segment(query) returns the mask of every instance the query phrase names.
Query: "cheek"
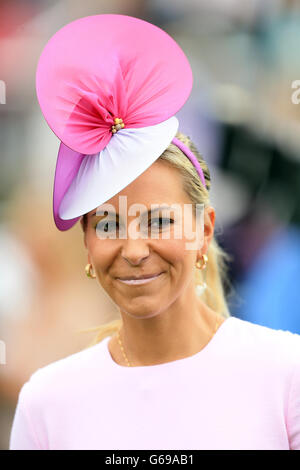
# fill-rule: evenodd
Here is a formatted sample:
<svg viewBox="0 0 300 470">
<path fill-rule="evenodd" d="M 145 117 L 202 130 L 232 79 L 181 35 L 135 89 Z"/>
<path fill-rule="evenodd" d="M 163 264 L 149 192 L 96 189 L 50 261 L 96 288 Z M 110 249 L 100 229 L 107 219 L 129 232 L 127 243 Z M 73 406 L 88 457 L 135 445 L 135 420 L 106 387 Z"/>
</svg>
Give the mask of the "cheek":
<svg viewBox="0 0 300 470">
<path fill-rule="evenodd" d="M 176 240 L 161 240 L 159 246 L 155 247 L 158 254 L 159 252 L 160 257 L 164 259 L 169 265 L 171 270 L 175 270 L 178 274 L 186 269 L 190 269 L 192 253 L 191 251 L 186 250 L 186 244 L 185 240 L 180 239 Z"/>
<path fill-rule="evenodd" d="M 196 251 L 193 249 L 187 249 L 187 239 L 179 239 L 177 240 L 169 240 L 165 247 L 165 259 L 167 259 L 170 264 L 171 273 L 173 270 L 175 277 L 180 278 L 183 282 L 192 276 L 193 271 L 196 258 Z"/>
<path fill-rule="evenodd" d="M 99 275 L 103 277 L 103 273 L 107 272 L 112 264 L 114 259 L 114 250 L 113 249 L 106 240 L 98 240 L 89 246 L 89 252 L 92 263 Z"/>
<path fill-rule="evenodd" d="M 192 281 L 193 277 L 195 258 L 195 252 L 186 249 L 186 240 L 184 239 L 160 241 L 159 247 L 157 246 L 157 252 L 164 261 L 164 265 L 168 268 L 168 274 L 164 288 L 161 292 L 164 295 L 171 296 L 167 298 L 176 298 L 189 286 Z"/>
</svg>

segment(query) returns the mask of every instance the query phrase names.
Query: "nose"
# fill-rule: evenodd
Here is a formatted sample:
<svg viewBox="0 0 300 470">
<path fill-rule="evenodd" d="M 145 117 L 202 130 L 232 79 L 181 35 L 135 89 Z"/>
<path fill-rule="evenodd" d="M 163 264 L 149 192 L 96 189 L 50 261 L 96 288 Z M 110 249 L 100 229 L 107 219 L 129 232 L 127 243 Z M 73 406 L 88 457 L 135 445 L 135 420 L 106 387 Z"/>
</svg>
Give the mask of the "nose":
<svg viewBox="0 0 300 470">
<path fill-rule="evenodd" d="M 130 239 L 125 240 L 121 252 L 122 257 L 128 261 L 132 265 L 138 265 L 145 259 L 149 256 L 149 248 L 146 240 L 140 239 L 132 239 L 128 238 Z"/>
</svg>

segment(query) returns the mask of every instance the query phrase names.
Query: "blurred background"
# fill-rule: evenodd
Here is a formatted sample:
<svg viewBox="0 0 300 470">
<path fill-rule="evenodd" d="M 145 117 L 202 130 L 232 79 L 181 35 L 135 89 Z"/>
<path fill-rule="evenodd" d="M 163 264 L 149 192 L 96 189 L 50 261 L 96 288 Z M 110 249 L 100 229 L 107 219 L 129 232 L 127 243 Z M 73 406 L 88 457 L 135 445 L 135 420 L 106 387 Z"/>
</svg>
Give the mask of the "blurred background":
<svg viewBox="0 0 300 470">
<path fill-rule="evenodd" d="M 59 141 L 47 125 L 40 111 L 35 92 L 35 74 L 38 58 L 48 39 L 62 26 L 81 17 L 104 13 L 119 13 L 137 17 L 157 25 L 169 33 L 182 47 L 192 66 L 194 77 L 193 90 L 183 109 L 177 114 L 181 130 L 191 137 L 208 163 L 212 178 L 211 201 L 216 210 L 216 236 L 219 242 L 234 258 L 230 266 L 230 280 L 234 289 L 227 294 L 231 315 L 266 326 L 300 333 L 300 94 L 296 80 L 300 80 L 300 2 L 288 0 L 163 0 L 51 0 L 0 0 L 0 260 L 2 268 L 0 279 L 0 449 L 7 449 L 12 421 L 20 388 L 35 370 L 49 363 L 83 349 L 96 336 L 92 332 L 80 333 L 81 329 L 92 327 L 117 318 L 117 309 L 99 286 L 86 277 L 84 270 L 87 260 L 80 223 L 76 224 L 70 231 L 61 232 L 55 227 L 52 215 L 52 191 Z"/>
</svg>

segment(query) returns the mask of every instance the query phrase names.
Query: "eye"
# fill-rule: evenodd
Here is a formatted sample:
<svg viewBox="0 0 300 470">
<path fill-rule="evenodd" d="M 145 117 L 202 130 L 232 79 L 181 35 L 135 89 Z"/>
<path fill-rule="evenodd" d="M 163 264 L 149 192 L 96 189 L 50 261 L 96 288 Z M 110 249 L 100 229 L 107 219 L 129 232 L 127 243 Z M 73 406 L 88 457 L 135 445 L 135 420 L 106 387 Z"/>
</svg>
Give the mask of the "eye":
<svg viewBox="0 0 300 470">
<path fill-rule="evenodd" d="M 106 232 L 110 231 L 109 228 L 114 229 L 116 223 L 113 221 L 108 221 L 110 222 L 102 221 L 104 222 L 99 222 L 95 227 L 97 231 L 101 231 Z M 117 224 L 118 225 L 119 225 L 118 221 Z"/>
<path fill-rule="evenodd" d="M 152 227 L 154 226 L 155 228 L 155 224 L 153 223 L 152 222 L 157 222 L 158 220 L 158 227 L 166 226 L 175 222 L 174 221 L 173 219 L 158 217 L 160 218 L 151 219 L 151 228 Z M 161 224 L 162 220 L 165 223 Z M 157 225 L 156 226 L 157 228 Z"/>
</svg>

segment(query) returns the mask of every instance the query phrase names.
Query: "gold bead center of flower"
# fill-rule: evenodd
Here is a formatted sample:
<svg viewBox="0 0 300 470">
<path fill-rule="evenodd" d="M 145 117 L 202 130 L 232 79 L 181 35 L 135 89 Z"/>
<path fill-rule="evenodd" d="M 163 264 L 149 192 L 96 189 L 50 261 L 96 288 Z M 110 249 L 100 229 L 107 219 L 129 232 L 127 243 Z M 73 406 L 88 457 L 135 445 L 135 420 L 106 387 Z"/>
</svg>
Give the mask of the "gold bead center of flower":
<svg viewBox="0 0 300 470">
<path fill-rule="evenodd" d="M 119 130 L 125 127 L 125 124 L 124 124 L 122 119 L 120 118 L 114 118 L 114 126 L 113 124 L 111 130 L 114 135 L 118 130 Z"/>
</svg>

